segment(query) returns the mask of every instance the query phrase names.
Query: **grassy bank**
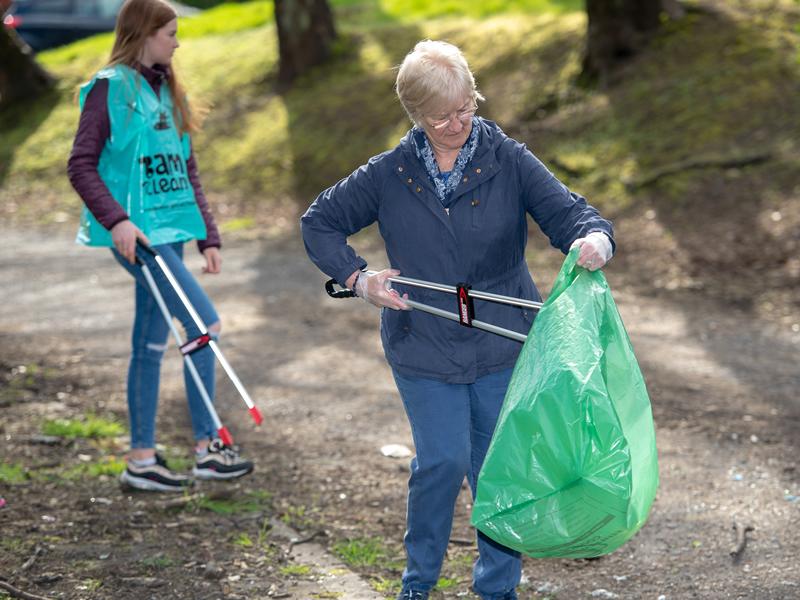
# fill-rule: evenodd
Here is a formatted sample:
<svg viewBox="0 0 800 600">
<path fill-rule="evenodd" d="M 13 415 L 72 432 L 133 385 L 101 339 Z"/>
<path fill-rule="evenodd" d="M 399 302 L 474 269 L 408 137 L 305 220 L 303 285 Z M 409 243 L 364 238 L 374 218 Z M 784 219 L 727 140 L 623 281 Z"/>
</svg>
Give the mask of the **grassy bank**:
<svg viewBox="0 0 800 600">
<path fill-rule="evenodd" d="M 565 182 L 617 219 L 648 210 L 658 215 L 656 234 L 669 242 L 684 271 L 680 285 L 695 285 L 706 269 L 763 269 L 767 259 L 778 266 L 769 284 L 784 287 L 800 277 L 800 267 L 793 260 L 797 243 L 791 233 L 800 223 L 798 189 L 800 122 L 799 2 L 693 2 L 685 19 L 667 24 L 647 50 L 624 67 L 617 82 L 606 90 L 583 90 L 576 85 L 587 22 L 576 0 L 477 1 L 428 3 L 417 0 L 337 0 L 333 2 L 340 36 L 333 59 L 301 80 L 287 94 L 276 93 L 277 49 L 271 2 L 226 3 L 180 23 L 181 46 L 176 61 L 194 96 L 214 107 L 195 145 L 205 186 L 214 199 L 222 221 L 231 220 L 231 228 L 267 220 L 274 205 L 305 207 L 319 192 L 375 154 L 394 145 L 409 124 L 393 93 L 394 68 L 419 38 L 447 39 L 463 47 L 487 101 L 479 111 L 531 147 Z M 0 190 L 3 215 L 14 221 L 74 221 L 80 205 L 63 173 L 79 115 L 73 99 L 76 86 L 104 63 L 112 38 L 102 36 L 39 55 L 42 63 L 60 79 L 57 92 L 0 116 Z M 731 252 L 708 257 L 708 238 L 735 245 Z"/>
</svg>

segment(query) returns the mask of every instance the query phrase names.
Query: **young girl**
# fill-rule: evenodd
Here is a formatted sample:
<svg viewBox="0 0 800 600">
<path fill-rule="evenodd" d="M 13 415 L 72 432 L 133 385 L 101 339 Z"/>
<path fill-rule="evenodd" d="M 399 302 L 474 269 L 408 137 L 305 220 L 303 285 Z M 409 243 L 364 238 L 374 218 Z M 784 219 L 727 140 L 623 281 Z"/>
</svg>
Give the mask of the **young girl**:
<svg viewBox="0 0 800 600">
<path fill-rule="evenodd" d="M 202 190 L 189 134 L 198 130 L 197 114 L 192 112 L 183 89 L 170 63 L 178 44 L 176 12 L 164 0 L 127 0 L 119 13 L 110 63 L 80 89 L 81 118 L 68 165 L 70 181 L 85 203 L 77 242 L 87 245 L 111 247 L 115 258 L 135 279 L 135 314 L 127 392 L 132 447 L 120 481 L 134 488 L 158 491 L 180 491 L 193 483 L 190 477 L 171 471 L 155 449 L 155 428 L 160 368 L 169 330 L 135 258 L 147 263 L 171 314 L 181 321 L 189 339 L 198 337 L 200 332 L 149 253 L 137 251 L 137 239 L 154 246 L 167 263 L 214 338 L 219 335 L 221 325 L 211 301 L 182 262 L 184 242 L 195 238 L 206 262 L 203 272 L 213 274 L 221 272 L 220 236 Z M 195 477 L 202 479 L 232 479 L 251 472 L 254 465 L 215 437 L 215 427 L 195 383 L 185 369 L 185 385 L 196 445 Z M 212 350 L 207 346 L 191 355 L 209 396 L 214 396 L 215 364 Z"/>
</svg>

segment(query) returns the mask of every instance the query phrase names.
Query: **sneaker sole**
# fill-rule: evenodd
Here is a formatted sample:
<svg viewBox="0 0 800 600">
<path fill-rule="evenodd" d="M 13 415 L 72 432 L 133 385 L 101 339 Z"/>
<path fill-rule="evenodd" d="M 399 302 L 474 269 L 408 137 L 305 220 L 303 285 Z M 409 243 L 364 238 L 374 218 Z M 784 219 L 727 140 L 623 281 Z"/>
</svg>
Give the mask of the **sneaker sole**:
<svg viewBox="0 0 800 600">
<path fill-rule="evenodd" d="M 194 484 L 190 480 L 186 485 L 178 486 L 164 484 L 150 480 L 151 479 L 141 478 L 130 475 L 127 471 L 123 471 L 120 477 L 120 482 L 124 485 L 139 490 L 147 491 L 170 492 L 182 492 Z"/>
<path fill-rule="evenodd" d="M 194 466 L 192 473 L 195 478 L 203 480 L 226 480 L 238 478 L 248 474 L 253 470 L 252 468 L 237 470 L 238 471 L 222 472 L 210 469 L 199 469 Z"/>
</svg>

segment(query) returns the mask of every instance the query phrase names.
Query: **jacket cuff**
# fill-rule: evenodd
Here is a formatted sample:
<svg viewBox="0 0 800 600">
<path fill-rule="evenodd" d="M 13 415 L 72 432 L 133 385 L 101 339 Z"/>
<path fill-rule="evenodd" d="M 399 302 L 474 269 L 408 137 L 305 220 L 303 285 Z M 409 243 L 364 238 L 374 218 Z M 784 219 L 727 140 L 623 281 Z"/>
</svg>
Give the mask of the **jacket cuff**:
<svg viewBox="0 0 800 600">
<path fill-rule="evenodd" d="M 105 228 L 109 231 L 115 226 L 119 223 L 124 221 L 129 220 L 129 216 L 127 214 L 123 214 L 117 216 L 108 222 L 103 224 Z"/>
<path fill-rule="evenodd" d="M 209 240 L 197 240 L 197 244 L 198 250 L 201 254 L 205 249 L 213 247 L 220 248 L 221 250 L 221 243 L 218 241 Z"/>
<path fill-rule="evenodd" d="M 341 287 L 347 287 L 346 284 L 347 279 L 357 270 L 364 270 L 367 266 L 366 260 L 359 256 L 355 262 L 350 263 L 336 274 L 334 277 Z"/>
</svg>

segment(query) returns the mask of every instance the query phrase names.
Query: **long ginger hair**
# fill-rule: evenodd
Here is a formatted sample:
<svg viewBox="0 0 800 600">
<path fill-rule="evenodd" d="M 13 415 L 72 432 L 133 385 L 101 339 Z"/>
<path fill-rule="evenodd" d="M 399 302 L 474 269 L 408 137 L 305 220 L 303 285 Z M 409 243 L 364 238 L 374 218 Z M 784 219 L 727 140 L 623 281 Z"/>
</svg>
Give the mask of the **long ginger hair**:
<svg viewBox="0 0 800 600">
<path fill-rule="evenodd" d="M 116 22 L 115 39 L 108 66 L 123 64 L 135 69 L 141 55 L 146 39 L 178 16 L 175 11 L 165 0 L 126 0 L 120 11 Z M 174 67 L 168 69 L 167 83 L 173 100 L 173 114 L 180 133 L 194 133 L 200 129 L 199 119 L 203 116 L 204 110 L 192 110 L 185 91 L 176 74 Z"/>
</svg>

